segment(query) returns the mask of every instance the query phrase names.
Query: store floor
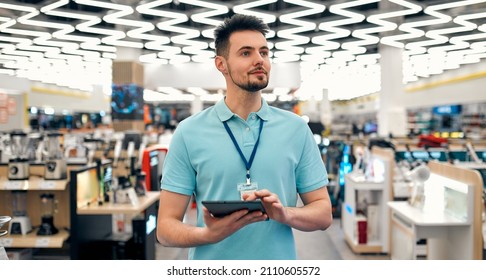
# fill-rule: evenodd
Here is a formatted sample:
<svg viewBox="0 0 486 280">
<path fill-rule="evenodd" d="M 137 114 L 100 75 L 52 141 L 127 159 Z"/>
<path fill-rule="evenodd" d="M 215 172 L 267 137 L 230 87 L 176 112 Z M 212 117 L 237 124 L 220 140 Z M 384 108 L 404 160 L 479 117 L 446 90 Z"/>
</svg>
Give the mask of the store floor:
<svg viewBox="0 0 486 280">
<path fill-rule="evenodd" d="M 389 259 L 389 255 L 377 254 L 357 254 L 353 253 L 345 242 L 340 219 L 334 219 L 332 226 L 325 231 L 308 232 L 294 231 L 296 242 L 298 257 L 302 260 L 358 260 L 365 259 L 376 260 Z M 188 249 L 174 248 L 170 248 L 157 244 L 156 251 L 156 259 L 163 260 L 186 260 L 187 258 Z M 189 209 L 186 215 L 186 222 L 191 223 L 195 220 L 195 209 Z"/>
</svg>

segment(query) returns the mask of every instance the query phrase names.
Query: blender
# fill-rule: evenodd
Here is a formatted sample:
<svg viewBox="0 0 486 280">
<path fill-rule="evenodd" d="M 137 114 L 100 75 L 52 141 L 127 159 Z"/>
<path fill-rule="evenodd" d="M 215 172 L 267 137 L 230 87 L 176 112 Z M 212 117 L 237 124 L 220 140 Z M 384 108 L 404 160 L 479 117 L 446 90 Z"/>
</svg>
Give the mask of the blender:
<svg viewBox="0 0 486 280">
<path fill-rule="evenodd" d="M 60 138 L 63 134 L 56 132 L 51 133 L 47 134 L 47 148 L 46 152 L 47 154 L 46 158 L 45 167 L 44 178 L 47 180 L 61 180 L 67 178 L 67 163 L 63 156 L 60 143 Z"/>
<path fill-rule="evenodd" d="M 13 197 L 12 202 L 13 210 L 12 212 L 13 216 L 9 225 L 9 230 L 10 234 L 20 234 L 25 235 L 31 231 L 32 227 L 30 219 L 27 215 L 26 206 L 27 208 L 27 191 L 23 190 L 15 190 L 11 192 Z"/>
<path fill-rule="evenodd" d="M 12 132 L 10 135 L 11 141 L 10 145 L 11 151 L 11 158 L 9 159 L 8 170 L 8 180 L 27 180 L 29 177 L 29 161 L 26 155 L 28 145 L 27 144 L 27 134 L 23 132 Z"/>
<path fill-rule="evenodd" d="M 53 216 L 56 211 L 56 202 L 54 199 L 54 194 L 49 193 L 45 193 L 40 195 L 41 201 L 41 224 L 39 229 L 36 235 L 53 235 L 58 233 L 58 229 L 54 225 Z"/>
</svg>

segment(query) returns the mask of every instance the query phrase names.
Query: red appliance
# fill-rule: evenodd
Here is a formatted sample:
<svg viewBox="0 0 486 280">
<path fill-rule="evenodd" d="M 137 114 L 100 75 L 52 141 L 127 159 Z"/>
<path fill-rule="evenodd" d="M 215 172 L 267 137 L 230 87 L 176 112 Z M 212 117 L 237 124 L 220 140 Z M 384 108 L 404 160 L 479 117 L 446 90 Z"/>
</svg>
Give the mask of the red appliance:
<svg viewBox="0 0 486 280">
<path fill-rule="evenodd" d="M 142 160 L 142 170 L 146 175 L 146 185 L 147 191 L 160 191 L 160 182 L 162 175 L 162 168 L 165 157 L 168 151 L 167 146 L 163 145 L 153 145 L 148 147 L 143 151 Z"/>
</svg>

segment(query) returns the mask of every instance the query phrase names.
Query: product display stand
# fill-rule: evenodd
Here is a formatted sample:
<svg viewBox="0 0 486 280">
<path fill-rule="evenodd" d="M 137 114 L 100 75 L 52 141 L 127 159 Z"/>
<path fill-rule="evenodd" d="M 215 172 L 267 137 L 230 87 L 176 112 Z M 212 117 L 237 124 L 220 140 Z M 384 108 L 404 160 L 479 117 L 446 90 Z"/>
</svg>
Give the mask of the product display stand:
<svg viewBox="0 0 486 280">
<path fill-rule="evenodd" d="M 345 176 L 345 200 L 342 207 L 342 223 L 345 239 L 353 252 L 358 253 L 387 253 L 389 246 L 389 211 L 386 204 L 391 200 L 390 194 L 392 173 L 391 164 L 394 159 L 393 150 L 374 147 L 371 156 L 369 164 L 371 168 L 375 168 L 374 172 L 380 173 L 372 177 L 362 174 L 350 173 Z"/>
<path fill-rule="evenodd" d="M 423 208 L 413 207 L 407 202 L 389 202 L 388 206 L 392 209 L 391 254 L 391 259 L 416 259 L 417 255 L 416 241 L 423 238 L 427 238 L 427 259 L 459 259 L 463 260 L 482 259 L 481 217 L 483 210 L 483 205 L 481 201 L 481 194 L 483 186 L 483 182 L 479 172 L 458 167 L 449 164 L 431 161 L 429 167 L 432 173 L 430 178 L 425 183 L 425 203 Z"/>
</svg>

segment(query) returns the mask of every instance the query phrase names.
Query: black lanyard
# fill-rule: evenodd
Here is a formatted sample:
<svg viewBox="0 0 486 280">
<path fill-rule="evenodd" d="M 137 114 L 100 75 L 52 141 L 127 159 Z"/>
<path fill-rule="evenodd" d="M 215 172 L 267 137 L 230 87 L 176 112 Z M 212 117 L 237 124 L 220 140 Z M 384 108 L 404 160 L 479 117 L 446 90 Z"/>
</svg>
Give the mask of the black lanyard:
<svg viewBox="0 0 486 280">
<path fill-rule="evenodd" d="M 252 152 L 249 161 L 247 161 L 236 140 L 234 136 L 226 122 L 227 121 L 222 122 L 226 130 L 234 144 L 239 154 L 245 165 L 247 171 L 246 176 L 246 183 L 249 184 L 251 183 L 250 178 L 250 169 L 254 159 L 259 142 L 263 126 L 263 121 L 261 118 L 260 121 L 259 132 L 258 137 Z"/>
</svg>

